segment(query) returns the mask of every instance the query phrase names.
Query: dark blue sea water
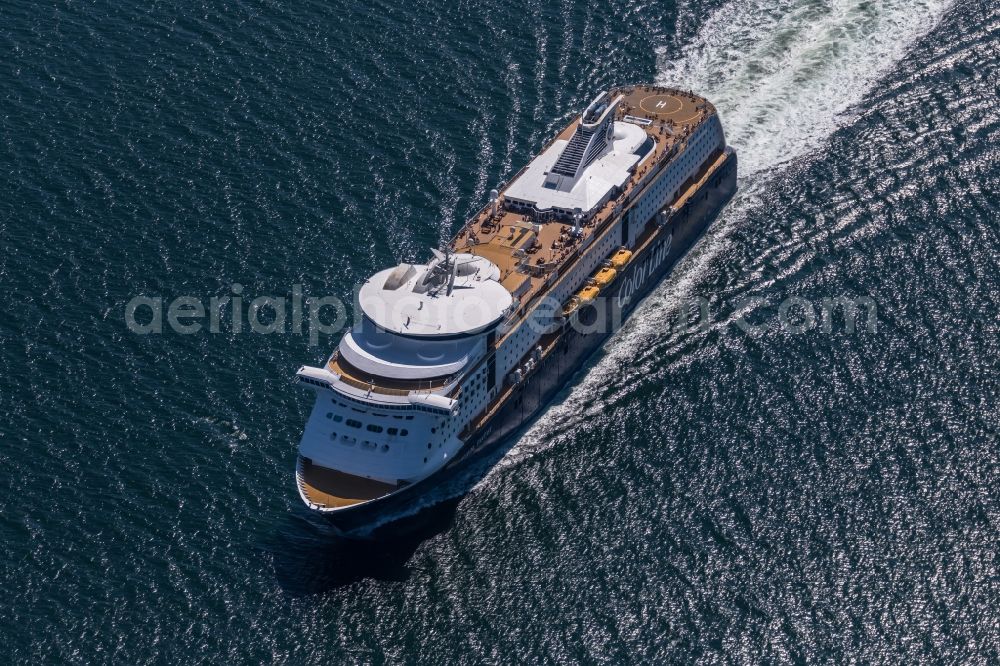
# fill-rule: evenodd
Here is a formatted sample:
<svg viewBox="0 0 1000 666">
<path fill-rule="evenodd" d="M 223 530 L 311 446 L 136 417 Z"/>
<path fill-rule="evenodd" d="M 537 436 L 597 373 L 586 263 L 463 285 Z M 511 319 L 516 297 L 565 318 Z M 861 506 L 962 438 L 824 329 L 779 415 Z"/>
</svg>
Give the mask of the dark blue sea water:
<svg viewBox="0 0 1000 666">
<path fill-rule="evenodd" d="M 370 663 L 399 662 L 997 663 L 1000 658 L 1000 408 L 1000 102 L 1000 15 L 988 0 L 707 0 L 598 2 L 146 3 L 12 1 L 0 5 L 0 560 L 0 653 L 5 663 Z M 196 297 L 286 295 L 299 283 L 306 294 L 348 297 L 357 281 L 396 260 L 423 258 L 602 87 L 643 80 L 686 87 L 711 97 L 741 158 L 741 192 L 693 251 L 550 409 L 492 461 L 437 498 L 420 529 L 396 540 L 358 545 L 338 540 L 302 507 L 293 483 L 295 448 L 312 398 L 289 381 L 299 365 L 323 360 L 337 338 L 240 333 L 136 335 L 125 326 L 125 305 L 136 295 Z M 877 327 L 794 333 L 774 323 L 783 300 L 870 297 L 877 305 Z M 710 303 L 710 325 L 680 330 L 671 324 L 696 296 Z M 740 316 L 762 327 L 743 331 Z"/>
</svg>

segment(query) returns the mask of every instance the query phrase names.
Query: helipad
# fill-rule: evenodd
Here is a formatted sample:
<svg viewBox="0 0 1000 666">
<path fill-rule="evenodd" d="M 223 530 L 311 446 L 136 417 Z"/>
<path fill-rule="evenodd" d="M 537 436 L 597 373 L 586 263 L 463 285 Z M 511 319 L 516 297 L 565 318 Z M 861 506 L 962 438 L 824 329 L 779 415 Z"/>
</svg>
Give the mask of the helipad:
<svg viewBox="0 0 1000 666">
<path fill-rule="evenodd" d="M 677 123 L 686 123 L 698 116 L 698 112 L 694 102 L 687 100 L 680 96 L 673 94 L 666 93 L 650 95 L 642 98 L 639 103 L 639 108 L 646 113 L 658 118 L 665 120 L 669 119 Z"/>
</svg>

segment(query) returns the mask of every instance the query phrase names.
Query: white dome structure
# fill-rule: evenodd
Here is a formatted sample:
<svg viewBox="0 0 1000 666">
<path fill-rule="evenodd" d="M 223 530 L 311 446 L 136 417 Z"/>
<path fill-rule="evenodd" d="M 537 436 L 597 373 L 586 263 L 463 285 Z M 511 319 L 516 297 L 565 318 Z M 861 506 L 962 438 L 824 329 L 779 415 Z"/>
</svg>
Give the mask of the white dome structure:
<svg viewBox="0 0 1000 666">
<path fill-rule="evenodd" d="M 513 297 L 498 281 L 501 273 L 498 267 L 487 259 L 469 254 L 455 254 L 448 257 L 442 255 L 426 265 L 403 264 L 377 273 L 362 286 L 359 293 L 360 306 L 366 318 L 384 330 L 402 336 L 423 338 L 456 338 L 477 335 L 498 324 L 513 302 Z"/>
</svg>

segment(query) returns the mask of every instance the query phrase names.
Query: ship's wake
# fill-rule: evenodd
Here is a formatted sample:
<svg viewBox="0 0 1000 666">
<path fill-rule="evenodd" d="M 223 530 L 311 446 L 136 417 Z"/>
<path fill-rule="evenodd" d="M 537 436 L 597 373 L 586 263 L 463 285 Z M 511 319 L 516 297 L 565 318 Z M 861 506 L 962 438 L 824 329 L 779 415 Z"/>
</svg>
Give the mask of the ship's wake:
<svg viewBox="0 0 1000 666">
<path fill-rule="evenodd" d="M 712 100 L 719 110 L 730 142 L 740 150 L 741 174 L 746 178 L 817 150 L 836 129 L 850 122 L 852 111 L 879 80 L 904 56 L 910 45 L 936 24 L 952 0 L 902 0 L 874 2 L 867 0 L 735 0 L 719 9 L 706 23 L 696 39 L 683 48 L 681 58 L 668 62 L 663 48 L 658 83 L 692 89 Z"/>
<path fill-rule="evenodd" d="M 666 47 L 661 48 L 658 84 L 691 89 L 713 101 L 720 113 L 729 143 L 735 146 L 740 156 L 740 191 L 713 227 L 659 288 L 638 308 L 624 328 L 605 346 L 604 353 L 575 385 L 534 424 L 496 467 L 501 470 L 557 443 L 611 407 L 632 378 L 638 378 L 654 360 L 646 352 L 668 327 L 674 310 L 689 296 L 695 296 L 705 274 L 712 271 L 715 258 L 724 255 L 728 236 L 759 205 L 770 180 L 781 172 L 781 166 L 816 153 L 838 128 L 848 125 L 869 91 L 894 67 L 914 42 L 933 28 L 951 4 L 950 0 L 778 0 L 734 0 L 717 10 L 675 60 L 668 59 Z"/>
</svg>

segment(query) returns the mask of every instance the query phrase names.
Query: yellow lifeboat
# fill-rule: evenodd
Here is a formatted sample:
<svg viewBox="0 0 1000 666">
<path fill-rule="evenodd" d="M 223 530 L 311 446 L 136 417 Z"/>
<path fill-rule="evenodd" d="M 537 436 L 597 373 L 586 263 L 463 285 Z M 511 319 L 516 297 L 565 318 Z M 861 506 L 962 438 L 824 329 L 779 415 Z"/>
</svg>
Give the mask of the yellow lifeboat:
<svg viewBox="0 0 1000 666">
<path fill-rule="evenodd" d="M 600 288 L 598 286 L 591 284 L 580 290 L 577 295 L 580 301 L 580 304 L 591 302 L 597 297 L 600 292 Z"/>
<path fill-rule="evenodd" d="M 578 296 L 574 296 L 563 306 L 563 315 L 568 316 L 571 314 L 579 307 L 581 300 Z"/>
<path fill-rule="evenodd" d="M 611 257 L 610 262 L 612 267 L 619 270 L 629 262 L 632 256 L 632 252 L 622 247 Z"/>
<path fill-rule="evenodd" d="M 603 287 L 613 281 L 617 274 L 617 272 L 614 268 L 606 267 L 598 271 L 594 276 L 593 281 L 599 287 Z"/>
</svg>

